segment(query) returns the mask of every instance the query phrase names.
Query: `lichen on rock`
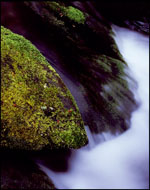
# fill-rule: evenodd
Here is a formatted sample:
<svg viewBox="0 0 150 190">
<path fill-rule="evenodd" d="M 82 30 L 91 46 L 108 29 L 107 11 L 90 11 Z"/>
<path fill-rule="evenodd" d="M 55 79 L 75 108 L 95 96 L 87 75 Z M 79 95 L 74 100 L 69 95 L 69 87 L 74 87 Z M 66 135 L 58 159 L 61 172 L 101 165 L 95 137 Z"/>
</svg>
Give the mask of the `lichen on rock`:
<svg viewBox="0 0 150 190">
<path fill-rule="evenodd" d="M 52 148 L 66 147 L 69 148 L 79 148 L 87 143 L 87 138 L 84 127 L 84 124 L 76 104 L 71 94 L 64 84 L 59 76 L 37 49 L 30 41 L 19 35 L 14 33 L 3 27 L 1 27 L 1 99 L 1 146 L 3 147 L 24 149 L 31 150 L 39 150 L 45 147 Z"/>
</svg>

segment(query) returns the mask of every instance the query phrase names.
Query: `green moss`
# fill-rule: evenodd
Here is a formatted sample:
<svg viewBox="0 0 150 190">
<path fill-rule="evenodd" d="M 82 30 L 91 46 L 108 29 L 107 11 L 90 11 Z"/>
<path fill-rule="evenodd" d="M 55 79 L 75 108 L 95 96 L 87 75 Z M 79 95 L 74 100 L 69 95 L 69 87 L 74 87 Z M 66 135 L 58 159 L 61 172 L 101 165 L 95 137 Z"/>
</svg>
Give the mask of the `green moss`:
<svg viewBox="0 0 150 190">
<path fill-rule="evenodd" d="M 87 138 L 84 128 L 84 125 L 80 114 L 76 104 L 71 94 L 62 81 L 59 76 L 37 49 L 27 40 L 21 36 L 13 33 L 9 30 L 1 26 L 2 37 L 1 35 L 1 87 L 1 121 L 2 125 L 1 138 L 1 145 L 5 147 L 38 150 L 44 147 L 55 148 L 63 147 L 78 148 L 86 144 Z"/>
<path fill-rule="evenodd" d="M 110 75 L 111 77 L 114 76 L 112 77 L 117 76 L 123 76 L 125 75 L 124 71 L 125 65 L 126 67 L 125 62 L 119 60 L 111 57 L 110 56 L 102 55 L 101 56 L 97 56 L 93 59 L 97 64 L 98 62 L 98 67 L 100 67 L 103 72 L 105 73 L 112 74 Z"/>
<path fill-rule="evenodd" d="M 84 24 L 85 20 L 85 17 L 83 13 L 79 10 L 71 6 L 67 7 L 66 13 L 67 17 L 76 22 L 80 24 L 80 23 L 83 24 Z"/>
<path fill-rule="evenodd" d="M 45 4 L 46 5 L 52 10 L 57 13 L 60 13 L 58 14 L 62 17 L 64 16 L 75 22 L 79 24 L 84 24 L 86 19 L 84 14 L 78 9 L 71 6 L 66 7 L 62 5 L 60 5 L 60 3 L 54 1 L 50 2 L 46 2 L 48 1 L 44 2 Z"/>
</svg>

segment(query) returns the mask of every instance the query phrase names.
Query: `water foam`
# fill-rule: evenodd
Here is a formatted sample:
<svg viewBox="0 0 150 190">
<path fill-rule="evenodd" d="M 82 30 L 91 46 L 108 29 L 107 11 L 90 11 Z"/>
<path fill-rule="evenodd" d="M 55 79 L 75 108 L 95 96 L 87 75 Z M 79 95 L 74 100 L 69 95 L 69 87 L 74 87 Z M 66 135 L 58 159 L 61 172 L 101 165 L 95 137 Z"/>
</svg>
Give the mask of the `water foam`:
<svg viewBox="0 0 150 190">
<path fill-rule="evenodd" d="M 149 185 L 149 127 L 148 129 L 149 123 L 149 41 L 148 37 L 142 35 L 124 28 L 113 26 L 113 29 L 115 33 L 115 39 L 119 49 L 128 65 L 130 70 L 128 71 L 138 83 L 138 89 L 132 89 L 137 100 L 137 101 L 141 103 L 139 108 L 132 115 L 131 124 L 131 128 L 121 135 L 114 138 L 110 135 L 110 140 L 98 144 L 96 147 L 92 135 L 88 134 L 90 141 L 90 148 L 82 148 L 79 150 L 75 151 L 69 162 L 70 166 L 68 172 L 53 172 L 43 165 L 39 165 L 44 172 L 53 180 L 57 188 L 61 189 L 65 188 L 70 189 L 82 188 L 87 189 L 91 188 L 108 189 L 114 189 L 118 188 L 125 189 L 148 189 Z M 108 138 L 109 135 L 105 134 Z M 103 137 L 106 138 L 104 135 L 103 133 Z"/>
</svg>

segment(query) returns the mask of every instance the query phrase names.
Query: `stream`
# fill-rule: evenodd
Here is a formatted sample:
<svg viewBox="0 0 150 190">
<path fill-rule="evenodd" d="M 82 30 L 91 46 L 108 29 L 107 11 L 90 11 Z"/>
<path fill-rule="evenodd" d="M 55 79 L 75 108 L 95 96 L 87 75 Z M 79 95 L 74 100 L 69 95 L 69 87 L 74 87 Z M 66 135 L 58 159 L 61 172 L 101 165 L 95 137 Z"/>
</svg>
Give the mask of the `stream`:
<svg viewBox="0 0 150 190">
<path fill-rule="evenodd" d="M 122 134 L 113 139 L 111 135 L 102 143 L 94 143 L 92 135 L 88 129 L 87 133 L 89 138 L 89 145 L 76 151 L 74 151 L 69 161 L 69 168 L 67 172 L 54 172 L 38 161 L 38 163 L 41 168 L 53 181 L 57 188 L 62 189 L 83 189 L 118 189 L 116 188 L 125 189 L 148 189 L 149 185 L 149 39 L 148 37 L 133 31 L 115 26 L 112 27 L 115 33 L 115 39 L 118 47 L 129 67 L 128 73 L 139 83 L 137 89 L 133 89 L 131 83 L 131 88 L 137 100 L 140 104 L 139 108 L 132 114 L 131 124 L 131 128 Z M 101 139 L 101 135 L 96 135 L 100 137 Z"/>
<path fill-rule="evenodd" d="M 137 32 L 134 32 L 130 30 L 113 25 L 112 27 L 115 34 L 115 40 L 121 53 L 128 64 L 129 69 L 125 71 L 136 80 L 138 84 L 137 88 L 133 88 L 132 84 L 129 85 L 134 94 L 139 105 L 139 108 L 132 113 L 131 126 L 127 131 L 120 135 L 113 135 L 110 133 L 92 134 L 87 125 L 86 127 L 89 143 L 88 145 L 78 150 L 72 150 L 70 157 L 68 159 L 68 167 L 66 171 L 57 171 L 51 170 L 49 166 L 39 159 L 34 159 L 39 166 L 52 180 L 58 189 L 95 189 L 118 189 L 116 188 L 125 189 L 149 189 L 149 38 Z M 14 32 L 22 35 L 31 41 L 43 54 L 51 63 L 73 95 L 78 105 L 84 121 L 86 117 L 84 112 L 88 109 L 88 104 L 81 90 L 82 86 L 79 82 L 74 80 L 72 76 L 64 69 L 61 63 L 62 60 L 55 54 L 55 50 L 50 44 L 47 38 L 47 33 L 43 35 L 44 26 L 40 25 L 38 20 L 37 22 L 32 15 L 29 23 L 28 18 L 30 18 L 30 13 L 26 18 L 26 11 L 22 11 L 21 3 L 18 7 L 14 2 L 2 2 L 2 25 L 10 29 Z M 88 110 L 89 112 L 93 110 Z"/>
</svg>

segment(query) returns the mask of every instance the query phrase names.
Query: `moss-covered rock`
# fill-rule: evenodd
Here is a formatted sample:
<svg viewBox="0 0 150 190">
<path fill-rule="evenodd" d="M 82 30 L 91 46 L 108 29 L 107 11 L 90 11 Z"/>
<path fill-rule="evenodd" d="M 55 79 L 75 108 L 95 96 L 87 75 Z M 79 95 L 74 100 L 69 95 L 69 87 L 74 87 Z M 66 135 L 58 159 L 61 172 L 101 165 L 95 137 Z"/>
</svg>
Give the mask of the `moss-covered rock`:
<svg viewBox="0 0 150 190">
<path fill-rule="evenodd" d="M 79 24 L 84 24 L 84 23 L 86 19 L 86 18 L 83 12 L 76 8 L 75 7 L 62 5 L 59 3 L 54 1 L 48 2 L 50 1 L 45 1 L 44 4 L 51 10 L 60 15 L 60 17 L 66 17 L 70 20 L 78 23 Z"/>
<path fill-rule="evenodd" d="M 71 148 L 79 148 L 87 143 L 87 137 L 84 128 L 83 122 L 76 104 L 71 94 L 62 81 L 59 76 L 37 49 L 27 40 L 21 36 L 13 33 L 9 30 L 3 27 L 1 27 L 1 80 L 1 133 L 1 146 L 4 147 L 32 150 L 39 150 L 45 147 L 52 148 L 66 147 Z"/>
<path fill-rule="evenodd" d="M 120 53 L 113 37 L 114 34 L 109 23 L 100 15 L 98 9 L 93 2 L 74 2 L 70 1 L 68 2 L 64 1 L 40 2 L 29 2 L 25 2 L 27 7 L 42 23 L 48 30 L 52 31 L 50 35 L 48 34 L 51 43 L 55 48 L 55 52 L 62 58 L 61 62 L 65 65 L 64 67 L 72 76 L 76 80 L 83 85 L 84 91 L 84 95 L 88 103 L 88 110 L 84 118 L 85 124 L 89 126 L 92 131 L 97 133 L 108 130 L 122 132 L 130 126 L 130 120 L 132 111 L 137 107 L 134 96 L 129 87 L 128 82 L 130 78 L 126 73 L 127 65 L 123 59 L 122 55 Z M 67 7 L 71 6 L 81 11 L 85 16 L 85 20 L 84 24 L 80 24 L 68 18 L 62 14 L 62 7 Z"/>
<path fill-rule="evenodd" d="M 103 20 L 97 20 L 86 10 L 83 11 L 70 5 L 71 2 L 59 1 L 58 2 L 54 1 L 48 2 L 50 1 L 38 2 L 32 2 L 26 1 L 25 4 L 28 7 L 44 21 L 48 26 L 50 31 L 51 29 L 50 37 L 55 39 L 55 43 L 57 43 L 55 36 L 57 36 L 57 38 L 65 47 L 65 49 L 70 48 L 73 54 L 80 54 L 85 53 L 83 54 L 91 53 L 91 51 L 95 51 L 100 54 L 103 53 L 107 55 L 111 56 L 115 58 L 122 59 L 122 57 L 112 36 L 113 32 L 112 33 L 111 27 L 105 24 Z M 88 6 L 85 3 L 84 7 Z"/>
</svg>

